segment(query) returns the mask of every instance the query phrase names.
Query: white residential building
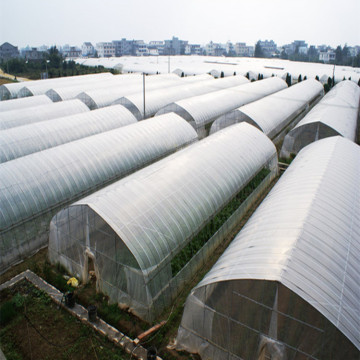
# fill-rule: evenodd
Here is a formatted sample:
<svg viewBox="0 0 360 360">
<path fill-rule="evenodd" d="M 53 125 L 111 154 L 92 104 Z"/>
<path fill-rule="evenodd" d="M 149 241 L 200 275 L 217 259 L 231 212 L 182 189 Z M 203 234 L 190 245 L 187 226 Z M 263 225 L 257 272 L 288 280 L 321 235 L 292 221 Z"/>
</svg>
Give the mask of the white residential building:
<svg viewBox="0 0 360 360">
<path fill-rule="evenodd" d="M 96 44 L 96 50 L 98 54 L 99 57 L 114 57 L 115 55 L 115 45 L 111 42 L 101 42 Z"/>
<path fill-rule="evenodd" d="M 83 57 L 92 56 L 95 54 L 95 49 L 93 45 L 89 42 L 84 42 L 81 48 Z"/>
</svg>

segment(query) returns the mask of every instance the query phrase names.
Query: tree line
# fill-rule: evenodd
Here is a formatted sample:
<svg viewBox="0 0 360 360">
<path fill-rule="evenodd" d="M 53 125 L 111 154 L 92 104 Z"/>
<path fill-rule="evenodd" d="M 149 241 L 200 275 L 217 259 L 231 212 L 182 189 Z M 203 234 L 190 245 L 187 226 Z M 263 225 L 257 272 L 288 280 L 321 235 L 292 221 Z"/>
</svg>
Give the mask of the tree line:
<svg viewBox="0 0 360 360">
<path fill-rule="evenodd" d="M 118 73 L 118 71 L 111 69 L 107 69 L 102 66 L 90 67 L 78 64 L 71 60 L 69 61 L 65 59 L 55 46 L 53 46 L 48 51 L 43 53 L 43 58 L 39 60 L 28 60 L 25 58 L 14 58 L 7 61 L 1 61 L 0 66 L 3 71 L 16 76 L 24 77 L 35 80 L 42 78 L 44 73 L 48 75 L 44 77 L 52 78 L 97 73 L 107 72 Z"/>
</svg>

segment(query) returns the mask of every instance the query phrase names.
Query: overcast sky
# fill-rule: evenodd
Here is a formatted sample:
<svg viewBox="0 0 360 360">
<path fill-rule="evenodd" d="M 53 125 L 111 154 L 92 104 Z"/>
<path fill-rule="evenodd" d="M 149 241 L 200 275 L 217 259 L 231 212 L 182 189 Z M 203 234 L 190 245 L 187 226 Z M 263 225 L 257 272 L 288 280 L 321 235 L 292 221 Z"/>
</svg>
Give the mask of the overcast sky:
<svg viewBox="0 0 360 360">
<path fill-rule="evenodd" d="M 252 46 L 257 40 L 273 39 L 279 46 L 297 40 L 305 40 L 310 44 L 318 45 L 323 44 L 334 46 L 339 44 L 360 45 L 360 27 L 359 22 L 360 0 L 180 0 L 14 0 L 0 0 L 0 44 L 6 41 L 20 47 L 31 46 L 68 44 L 81 46 L 84 41 L 96 42 L 117 40 L 124 37 L 128 39 L 141 39 L 146 41 L 170 39 L 173 35 L 192 43 L 205 44 L 211 40 L 215 42 L 245 42 Z"/>
</svg>

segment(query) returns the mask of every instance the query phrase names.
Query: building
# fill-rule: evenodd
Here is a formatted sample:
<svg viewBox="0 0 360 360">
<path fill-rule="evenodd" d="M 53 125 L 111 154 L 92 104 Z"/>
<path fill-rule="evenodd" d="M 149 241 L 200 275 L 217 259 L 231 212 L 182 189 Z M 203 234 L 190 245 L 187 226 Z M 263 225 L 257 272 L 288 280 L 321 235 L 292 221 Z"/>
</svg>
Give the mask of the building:
<svg viewBox="0 0 360 360">
<path fill-rule="evenodd" d="M 19 56 L 19 51 L 17 46 L 13 46 L 13 45 L 7 42 L 6 42 L 1 45 L 0 46 L 0 59 L 5 60 L 12 59 L 10 58 L 15 58 Z"/>
<path fill-rule="evenodd" d="M 44 57 L 44 52 L 42 51 L 40 51 L 36 48 L 27 48 L 21 51 L 21 55 L 27 60 L 32 61 L 41 61 Z"/>
<path fill-rule="evenodd" d="M 320 52 L 319 55 L 319 60 L 324 62 L 327 63 L 331 61 L 335 61 L 336 55 L 335 51 L 329 50 L 325 52 Z"/>
<path fill-rule="evenodd" d="M 91 42 L 84 42 L 81 49 L 83 58 L 84 57 L 91 57 L 95 55 L 95 49 Z"/>
<path fill-rule="evenodd" d="M 96 44 L 96 50 L 97 52 L 99 57 L 115 57 L 115 45 L 111 42 L 101 42 Z"/>
<path fill-rule="evenodd" d="M 259 41 L 261 48 L 265 55 L 270 56 L 276 53 L 277 49 L 277 44 L 272 40 L 269 41 L 267 40 L 263 41 Z"/>
<path fill-rule="evenodd" d="M 67 47 L 69 46 L 62 48 L 62 53 L 64 57 L 69 58 L 77 58 L 81 56 L 82 52 L 79 48 L 75 46 L 73 46 Z"/>
<path fill-rule="evenodd" d="M 234 47 L 235 53 L 237 56 L 250 57 L 254 56 L 254 46 L 247 46 L 246 43 L 236 43 Z"/>
<path fill-rule="evenodd" d="M 165 40 L 164 51 L 164 55 L 184 55 L 185 53 L 185 48 L 188 43 L 188 41 L 180 40 L 176 37 L 173 37 L 172 40 Z"/>
<path fill-rule="evenodd" d="M 222 44 L 218 43 L 213 43 L 211 40 L 210 43 L 206 44 L 205 48 L 205 52 L 207 56 L 221 56 L 225 54 L 226 53 L 226 49 Z"/>
<path fill-rule="evenodd" d="M 187 44 L 185 48 L 185 55 L 202 55 L 202 49 L 200 45 L 198 44 Z"/>
</svg>

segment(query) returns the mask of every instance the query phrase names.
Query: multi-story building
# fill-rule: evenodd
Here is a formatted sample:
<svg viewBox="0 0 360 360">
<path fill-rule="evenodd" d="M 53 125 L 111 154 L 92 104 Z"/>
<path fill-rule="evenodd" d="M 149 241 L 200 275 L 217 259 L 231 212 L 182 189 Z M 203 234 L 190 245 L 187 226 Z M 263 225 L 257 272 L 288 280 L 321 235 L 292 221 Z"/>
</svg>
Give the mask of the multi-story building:
<svg viewBox="0 0 360 360">
<path fill-rule="evenodd" d="M 233 55 L 237 54 L 235 52 L 235 48 L 232 42 L 228 41 L 226 44 L 225 49 L 226 49 L 226 53 L 229 55 Z"/>
<path fill-rule="evenodd" d="M 91 57 L 95 55 L 95 49 L 91 42 L 84 42 L 81 49 L 82 55 L 84 57 Z"/>
<path fill-rule="evenodd" d="M 188 41 L 180 40 L 176 37 L 173 37 L 172 40 L 165 40 L 164 51 L 164 55 L 184 55 L 185 53 L 185 48 L 188 43 Z"/>
<path fill-rule="evenodd" d="M 272 40 L 269 41 L 267 40 L 263 41 L 260 41 L 259 43 L 261 47 L 261 48 L 265 55 L 270 56 L 276 53 L 277 49 L 277 47 L 276 43 Z"/>
<path fill-rule="evenodd" d="M 27 47 L 27 48 L 21 50 L 21 54 L 26 60 L 33 61 L 39 61 L 43 60 L 44 56 L 44 52 L 42 51 L 40 51 L 36 48 L 31 48 Z"/>
<path fill-rule="evenodd" d="M 164 53 L 164 45 L 165 47 L 164 41 L 150 41 L 149 46 L 149 50 L 152 49 L 156 48 L 158 52 L 158 55 L 163 55 Z"/>
<path fill-rule="evenodd" d="M 0 46 L 0 59 L 7 60 L 13 58 L 15 58 L 19 56 L 19 51 L 17 46 L 13 46 L 13 45 L 7 42 L 6 42 L 1 45 Z"/>
<path fill-rule="evenodd" d="M 109 42 L 101 42 L 96 44 L 96 50 L 98 54 L 99 57 L 114 57 L 115 55 L 115 47 L 113 43 Z"/>
<path fill-rule="evenodd" d="M 325 52 L 320 52 L 319 55 L 319 60 L 324 62 L 327 63 L 331 61 L 335 61 L 336 57 L 336 53 L 333 51 L 329 50 Z"/>
<path fill-rule="evenodd" d="M 77 58 L 81 56 L 82 50 L 75 46 L 65 46 L 67 47 L 63 47 L 62 52 L 63 56 L 67 58 Z"/>
<path fill-rule="evenodd" d="M 202 55 L 202 51 L 203 53 L 201 46 L 198 44 L 187 44 L 185 48 L 185 50 L 184 54 L 187 55 Z"/>
</svg>

